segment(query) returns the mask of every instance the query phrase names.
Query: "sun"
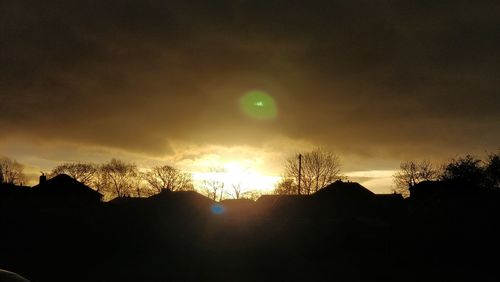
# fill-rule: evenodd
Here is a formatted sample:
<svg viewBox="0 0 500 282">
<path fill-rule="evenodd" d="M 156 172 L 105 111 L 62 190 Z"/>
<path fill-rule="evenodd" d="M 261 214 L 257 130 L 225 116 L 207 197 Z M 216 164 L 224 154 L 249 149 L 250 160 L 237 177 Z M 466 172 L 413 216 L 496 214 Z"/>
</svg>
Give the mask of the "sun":
<svg viewBox="0 0 500 282">
<path fill-rule="evenodd" d="M 280 176 L 268 175 L 261 172 L 256 168 L 249 165 L 250 161 L 246 160 L 233 160 L 206 168 L 207 172 L 193 172 L 193 179 L 199 188 L 202 186 L 204 181 L 218 181 L 224 184 L 224 189 L 227 193 L 230 199 L 231 190 L 237 187 L 243 192 L 256 191 L 263 194 L 271 193 L 276 183 L 280 180 Z"/>
</svg>

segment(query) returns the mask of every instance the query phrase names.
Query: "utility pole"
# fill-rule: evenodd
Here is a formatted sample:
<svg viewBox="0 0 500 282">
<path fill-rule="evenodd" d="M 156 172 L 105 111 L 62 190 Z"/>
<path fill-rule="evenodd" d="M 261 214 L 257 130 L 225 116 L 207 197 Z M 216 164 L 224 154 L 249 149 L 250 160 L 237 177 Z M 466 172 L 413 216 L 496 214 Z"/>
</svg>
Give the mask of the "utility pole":
<svg viewBox="0 0 500 282">
<path fill-rule="evenodd" d="M 298 159 L 299 163 L 298 170 L 298 194 L 301 195 L 301 177 L 302 163 L 301 165 L 302 161 L 302 156 L 303 155 L 299 154 Z"/>
</svg>

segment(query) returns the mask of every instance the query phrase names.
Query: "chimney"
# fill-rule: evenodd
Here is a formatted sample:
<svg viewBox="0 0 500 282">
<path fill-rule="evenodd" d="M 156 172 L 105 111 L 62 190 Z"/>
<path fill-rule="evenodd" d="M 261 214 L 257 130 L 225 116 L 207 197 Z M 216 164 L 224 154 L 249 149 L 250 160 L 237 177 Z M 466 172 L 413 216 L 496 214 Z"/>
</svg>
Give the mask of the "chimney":
<svg viewBox="0 0 500 282">
<path fill-rule="evenodd" d="M 42 184 L 46 182 L 47 178 L 45 174 L 43 172 L 42 174 L 39 178 L 39 184 Z"/>
</svg>

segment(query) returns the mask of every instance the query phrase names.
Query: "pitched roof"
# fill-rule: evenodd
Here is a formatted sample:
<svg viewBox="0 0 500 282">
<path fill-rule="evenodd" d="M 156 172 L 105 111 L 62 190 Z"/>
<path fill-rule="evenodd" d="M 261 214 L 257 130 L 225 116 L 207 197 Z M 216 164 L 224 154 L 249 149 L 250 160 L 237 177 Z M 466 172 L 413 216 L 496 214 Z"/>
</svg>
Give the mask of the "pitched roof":
<svg viewBox="0 0 500 282">
<path fill-rule="evenodd" d="M 376 195 L 373 192 L 356 182 L 345 182 L 338 180 L 313 194 L 316 197 L 332 197 L 353 198 L 372 198 Z"/>
<path fill-rule="evenodd" d="M 74 195 L 92 197 L 102 197 L 102 194 L 96 191 L 66 174 L 60 174 L 48 180 L 33 187 L 37 191 L 44 193 L 49 193 L 69 195 Z"/>
</svg>

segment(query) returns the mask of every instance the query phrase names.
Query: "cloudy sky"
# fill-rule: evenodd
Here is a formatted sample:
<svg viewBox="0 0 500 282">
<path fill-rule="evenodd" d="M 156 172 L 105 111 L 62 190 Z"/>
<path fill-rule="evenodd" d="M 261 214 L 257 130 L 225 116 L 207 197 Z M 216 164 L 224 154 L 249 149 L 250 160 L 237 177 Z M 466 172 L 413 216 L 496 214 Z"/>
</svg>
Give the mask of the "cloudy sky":
<svg viewBox="0 0 500 282">
<path fill-rule="evenodd" d="M 211 163 L 236 163 L 269 176 L 280 176 L 283 159 L 295 152 L 319 146 L 336 152 L 343 161 L 343 172 L 378 192 L 389 191 L 390 175 L 402 159 L 425 159 L 440 160 L 466 153 L 482 155 L 500 148 L 500 5 L 498 1 L 299 1 L 286 0 L 184 1 L 136 0 L 42 1 L 2 0 L 0 4 L 0 153 L 25 163 L 33 174 L 49 169 L 59 162 L 76 160 L 101 162 L 116 157 L 135 162 L 141 167 L 169 161 L 187 170 L 200 173 Z M 265 118 L 249 115 L 241 106 L 242 97 L 253 91 L 265 93 L 274 101 L 275 113 Z"/>
</svg>

